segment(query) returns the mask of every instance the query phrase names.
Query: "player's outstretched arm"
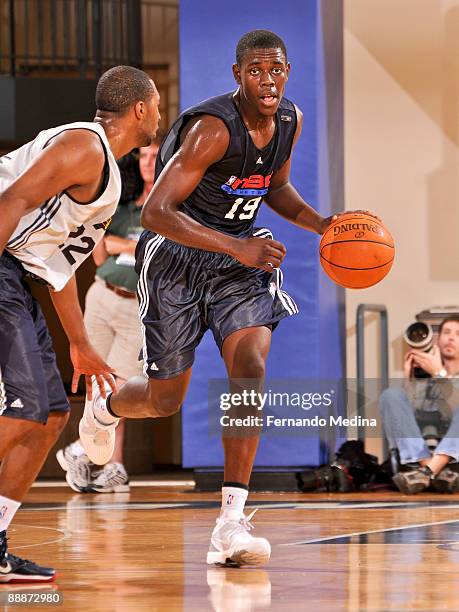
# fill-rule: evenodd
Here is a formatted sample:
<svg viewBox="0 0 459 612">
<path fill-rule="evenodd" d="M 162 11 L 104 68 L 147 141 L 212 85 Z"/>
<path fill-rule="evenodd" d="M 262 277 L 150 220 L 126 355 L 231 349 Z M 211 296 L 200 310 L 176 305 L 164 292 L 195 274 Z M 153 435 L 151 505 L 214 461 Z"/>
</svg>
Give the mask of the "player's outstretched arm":
<svg viewBox="0 0 459 612">
<path fill-rule="evenodd" d="M 0 253 L 2 252 L 22 216 L 30 212 L 46 202 L 50 198 L 63 191 L 73 190 L 72 195 L 76 192 L 84 194 L 88 191 L 96 192 L 99 184 L 102 180 L 102 172 L 105 159 L 103 149 L 97 134 L 89 130 L 82 129 L 65 131 L 51 140 L 49 144 L 17 178 L 0 195 Z M 81 201 L 85 198 L 76 198 Z"/>
<path fill-rule="evenodd" d="M 180 206 L 195 189 L 210 166 L 222 159 L 229 145 L 229 132 L 222 120 L 205 114 L 197 120 L 186 135 L 180 147 L 161 173 L 147 199 L 142 211 L 141 221 L 145 228 L 158 233 L 174 241 L 190 247 L 231 255 L 245 265 L 270 270 L 269 263 L 277 267 L 285 254 L 285 247 L 276 241 L 259 238 L 241 239 L 229 236 L 221 232 L 206 227 L 180 211 Z"/>
<path fill-rule="evenodd" d="M 58 292 L 50 290 L 50 295 L 59 318 L 70 343 L 70 354 L 74 370 L 72 381 L 72 392 L 76 393 L 79 379 L 81 375 L 85 375 L 88 398 L 91 399 L 92 391 L 91 376 L 95 376 L 103 397 L 106 395 L 104 381 L 108 382 L 115 392 L 116 386 L 112 374 L 114 370 L 104 362 L 91 345 L 85 327 L 77 293 L 77 286 L 75 276 L 72 276 L 64 288 Z"/>
</svg>

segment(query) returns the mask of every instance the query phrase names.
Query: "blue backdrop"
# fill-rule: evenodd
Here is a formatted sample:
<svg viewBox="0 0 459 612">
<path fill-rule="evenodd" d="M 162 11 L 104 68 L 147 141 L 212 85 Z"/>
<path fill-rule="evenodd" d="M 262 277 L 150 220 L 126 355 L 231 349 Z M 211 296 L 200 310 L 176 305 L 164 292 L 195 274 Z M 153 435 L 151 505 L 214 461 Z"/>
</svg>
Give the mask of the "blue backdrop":
<svg viewBox="0 0 459 612">
<path fill-rule="evenodd" d="M 264 0 L 262 4 L 235 0 L 215 5 L 213 0 L 180 1 L 180 92 L 182 109 L 195 104 L 201 100 L 236 88 L 230 68 L 234 62 L 235 47 L 240 36 L 251 29 L 262 28 L 273 30 L 284 39 L 292 67 L 285 95 L 297 104 L 304 113 L 304 124 L 302 136 L 294 151 L 291 180 L 304 199 L 326 216 L 343 208 L 342 85 L 342 9 L 340 0 Z M 321 271 L 317 253 L 319 238 L 287 223 L 263 206 L 256 224 L 271 227 L 275 237 L 286 244 L 288 252 L 283 267 L 285 288 L 294 298 L 300 308 L 300 314 L 282 321 L 273 336 L 267 376 L 271 378 L 341 378 L 344 374 L 344 294 Z M 223 454 L 220 440 L 208 434 L 208 406 L 207 391 L 209 378 L 225 377 L 225 369 L 212 337 L 208 332 L 198 350 L 190 388 L 183 411 L 183 466 L 188 467 L 210 467 L 223 465 Z M 317 438 L 263 438 L 256 459 L 256 466 L 288 466 L 317 465 L 327 460 L 327 446 Z"/>
</svg>

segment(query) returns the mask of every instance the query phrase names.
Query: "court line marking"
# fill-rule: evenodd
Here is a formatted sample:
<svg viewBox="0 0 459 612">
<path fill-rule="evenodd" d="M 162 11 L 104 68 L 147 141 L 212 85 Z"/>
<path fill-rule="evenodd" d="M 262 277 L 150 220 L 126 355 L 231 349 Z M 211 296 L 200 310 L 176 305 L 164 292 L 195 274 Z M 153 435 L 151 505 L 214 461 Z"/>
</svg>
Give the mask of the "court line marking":
<svg viewBox="0 0 459 612">
<path fill-rule="evenodd" d="M 345 538 L 349 537 L 374 534 L 402 530 L 412 529 L 431 526 L 455 523 L 459 522 L 459 518 L 447 520 L 410 525 L 405 525 L 389 528 L 368 531 L 354 532 L 319 538 L 288 543 L 284 543 L 279 545 L 285 547 L 317 543 Z"/>
<path fill-rule="evenodd" d="M 113 502 L 107 501 L 107 496 L 102 500 L 102 496 L 94 496 L 102 501 L 100 502 L 92 500 L 85 501 L 81 495 L 74 500 L 50 504 L 35 502 L 29 502 L 22 505 L 20 511 L 54 510 L 71 511 L 79 509 L 85 510 L 98 508 L 102 509 L 119 510 L 132 509 L 136 510 L 175 509 L 181 509 L 185 508 L 194 509 L 212 509 L 220 507 L 220 502 L 216 500 L 197 500 L 180 502 L 174 501 L 148 502 L 140 502 L 120 501 L 119 496 L 124 497 L 125 493 L 115 493 Z M 259 500 L 248 504 L 245 508 L 250 509 L 258 508 L 263 510 L 268 509 L 315 510 L 330 510 L 353 509 L 365 510 L 378 509 L 427 509 L 431 510 L 450 509 L 459 509 L 459 504 L 444 502 L 374 502 L 370 503 L 364 502 L 359 503 L 325 502 L 266 502 Z"/>
<path fill-rule="evenodd" d="M 79 509 L 101 509 L 122 510 L 126 509 L 145 510 L 184 508 L 195 509 L 212 509 L 220 507 L 220 502 L 211 500 L 183 502 L 120 502 L 115 501 L 111 503 L 107 502 L 101 503 L 89 501 L 78 500 L 80 503 L 74 505 L 68 502 L 62 502 L 58 505 L 51 505 L 31 507 L 24 505 L 21 507 L 21 511 L 41 511 L 56 510 L 71 511 Z M 365 504 L 355 504 L 343 506 L 338 503 L 330 503 L 325 506 L 321 504 L 313 504 L 307 503 L 300 505 L 296 502 L 286 502 L 272 503 L 255 502 L 247 504 L 246 508 L 255 509 L 253 508 L 266 509 L 319 510 L 326 509 L 326 510 L 347 509 L 365 509 L 369 507 Z M 370 509 L 386 507 L 385 503 L 381 506 L 375 503 L 370 505 Z M 435 506 L 419 506 L 431 509 L 435 509 Z M 400 501 L 400 506 L 405 507 L 406 503 Z M 394 504 L 390 503 L 388 507 L 393 507 Z M 439 509 L 445 506 L 438 506 Z"/>
<path fill-rule="evenodd" d="M 26 507 L 21 507 L 20 512 L 41 511 L 51 511 L 59 510 L 67 512 L 72 512 L 75 510 L 102 509 L 106 510 L 108 509 L 113 511 L 129 509 L 141 510 L 162 509 L 169 509 L 189 507 L 189 504 L 185 503 L 169 504 L 171 503 L 150 503 L 146 502 L 132 503 L 114 503 L 110 504 L 104 503 L 103 504 L 82 502 L 81 504 L 75 505 L 64 505 L 28 508 Z"/>
<path fill-rule="evenodd" d="M 12 532 L 18 527 L 23 527 L 27 529 L 42 529 L 57 532 L 63 535 L 62 536 L 52 540 L 43 541 L 35 544 L 18 545 L 14 545 L 15 550 L 21 549 L 30 548 L 52 544 L 58 543 L 68 539 L 72 536 L 72 532 L 63 530 L 57 528 L 35 525 L 16 523 L 12 527 Z"/>
<path fill-rule="evenodd" d="M 322 510 L 333 509 L 371 509 L 396 507 L 423 508 L 442 508 L 446 506 L 442 504 L 437 506 L 427 505 L 431 503 L 439 504 L 436 502 L 353 502 L 300 502 L 296 501 L 288 502 L 271 502 L 263 503 L 263 501 L 254 501 L 247 505 L 247 507 L 254 507 L 258 506 L 264 509 L 289 508 L 301 510 L 304 509 L 318 509 Z M 454 509 L 459 508 L 459 504 L 452 504 L 445 507 Z"/>
<path fill-rule="evenodd" d="M 130 487 L 144 487 L 165 486 L 172 487 L 195 486 L 195 480 L 184 480 L 180 481 L 174 480 L 140 480 L 138 481 L 130 481 Z M 32 488 L 56 488 L 60 487 L 64 488 L 68 488 L 67 482 L 63 480 L 61 481 L 39 481 L 32 484 Z"/>
</svg>

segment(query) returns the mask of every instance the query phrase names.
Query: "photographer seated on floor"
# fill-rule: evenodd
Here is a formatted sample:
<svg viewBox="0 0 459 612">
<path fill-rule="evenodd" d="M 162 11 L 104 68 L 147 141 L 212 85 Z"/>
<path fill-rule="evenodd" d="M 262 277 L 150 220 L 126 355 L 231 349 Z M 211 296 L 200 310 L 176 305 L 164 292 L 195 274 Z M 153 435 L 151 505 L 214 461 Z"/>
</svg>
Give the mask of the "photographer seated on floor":
<svg viewBox="0 0 459 612">
<path fill-rule="evenodd" d="M 420 493 L 430 487 L 435 491 L 448 493 L 459 492 L 459 473 L 447 467 L 450 462 L 459 462 L 459 315 L 445 317 L 439 327 L 437 342 L 430 351 L 412 349 L 405 355 L 403 388 L 387 388 L 380 397 L 380 409 L 384 430 L 390 449 L 397 449 L 405 471 L 400 471 L 394 476 L 393 480 L 399 490 L 406 494 Z M 430 422 L 434 424 L 429 429 L 436 428 L 439 440 L 435 448 L 429 449 L 426 439 L 425 425 L 429 420 L 429 412 L 431 415 Z M 421 426 L 424 430 L 424 437 L 421 431 Z"/>
</svg>

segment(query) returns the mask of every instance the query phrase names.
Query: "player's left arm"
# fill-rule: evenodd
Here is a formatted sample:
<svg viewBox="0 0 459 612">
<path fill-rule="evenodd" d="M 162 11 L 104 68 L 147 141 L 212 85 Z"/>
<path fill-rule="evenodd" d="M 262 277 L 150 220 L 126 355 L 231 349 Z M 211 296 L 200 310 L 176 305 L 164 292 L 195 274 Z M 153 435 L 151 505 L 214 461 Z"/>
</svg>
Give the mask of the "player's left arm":
<svg viewBox="0 0 459 612">
<path fill-rule="evenodd" d="M 84 323 L 83 316 L 78 297 L 76 280 L 74 274 L 61 291 L 50 290 L 50 295 L 55 309 L 70 343 L 70 354 L 74 370 L 72 381 L 72 392 L 76 393 L 79 379 L 81 375 L 85 376 L 88 399 L 91 399 L 92 391 L 91 376 L 95 376 L 102 394 L 105 398 L 104 379 L 108 382 L 115 392 L 116 386 L 112 374 L 114 370 L 99 356 L 90 343 Z"/>
<path fill-rule="evenodd" d="M 270 208 L 288 221 L 305 229 L 314 232 L 321 235 L 332 221 L 332 217 L 325 218 L 319 214 L 316 210 L 306 203 L 290 182 L 291 156 L 274 175 L 271 180 L 269 191 L 264 200 Z M 303 115 L 299 109 L 295 106 L 297 115 L 297 127 L 294 138 L 292 150 L 301 135 L 303 119 Z"/>
</svg>

